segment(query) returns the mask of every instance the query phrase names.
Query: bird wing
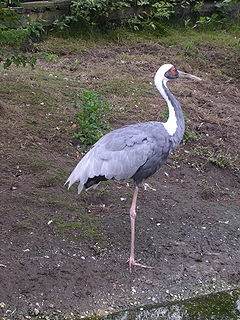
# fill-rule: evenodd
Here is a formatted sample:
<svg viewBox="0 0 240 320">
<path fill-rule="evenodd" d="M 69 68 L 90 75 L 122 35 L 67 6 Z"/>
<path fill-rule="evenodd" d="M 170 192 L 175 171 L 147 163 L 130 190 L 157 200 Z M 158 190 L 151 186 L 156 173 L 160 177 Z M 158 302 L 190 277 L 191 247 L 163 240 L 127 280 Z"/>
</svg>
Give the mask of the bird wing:
<svg viewBox="0 0 240 320">
<path fill-rule="evenodd" d="M 80 193 L 87 180 L 96 176 L 104 176 L 108 179 L 121 180 L 131 178 L 136 172 L 156 151 L 156 144 L 160 145 L 164 145 L 164 138 L 162 142 L 158 139 L 158 144 L 154 135 L 155 126 L 151 129 L 151 123 L 143 123 L 134 125 L 126 126 L 111 132 L 102 137 L 89 151 L 78 164 L 71 174 L 66 183 L 69 183 L 69 187 L 75 182 L 79 181 L 78 193 Z"/>
</svg>

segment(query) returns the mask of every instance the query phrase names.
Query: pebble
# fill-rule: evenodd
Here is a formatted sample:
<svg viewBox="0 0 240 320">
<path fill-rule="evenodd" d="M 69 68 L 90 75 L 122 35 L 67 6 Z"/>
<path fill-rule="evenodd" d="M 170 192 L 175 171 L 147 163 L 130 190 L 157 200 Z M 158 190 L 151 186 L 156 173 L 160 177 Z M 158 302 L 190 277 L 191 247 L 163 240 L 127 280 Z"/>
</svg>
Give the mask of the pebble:
<svg viewBox="0 0 240 320">
<path fill-rule="evenodd" d="M 37 316 L 40 312 L 39 309 L 35 308 L 34 310 L 34 314 Z"/>
</svg>

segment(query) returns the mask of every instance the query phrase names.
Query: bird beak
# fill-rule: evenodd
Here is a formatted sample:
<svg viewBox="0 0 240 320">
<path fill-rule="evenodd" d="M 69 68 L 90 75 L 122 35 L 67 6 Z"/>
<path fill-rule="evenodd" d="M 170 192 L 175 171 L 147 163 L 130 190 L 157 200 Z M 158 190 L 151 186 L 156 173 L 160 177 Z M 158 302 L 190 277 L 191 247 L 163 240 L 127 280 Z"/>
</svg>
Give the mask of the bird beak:
<svg viewBox="0 0 240 320">
<path fill-rule="evenodd" d="M 179 78 L 187 78 L 199 81 L 202 81 L 202 79 L 193 75 L 180 71 L 178 71 L 179 75 Z"/>
</svg>

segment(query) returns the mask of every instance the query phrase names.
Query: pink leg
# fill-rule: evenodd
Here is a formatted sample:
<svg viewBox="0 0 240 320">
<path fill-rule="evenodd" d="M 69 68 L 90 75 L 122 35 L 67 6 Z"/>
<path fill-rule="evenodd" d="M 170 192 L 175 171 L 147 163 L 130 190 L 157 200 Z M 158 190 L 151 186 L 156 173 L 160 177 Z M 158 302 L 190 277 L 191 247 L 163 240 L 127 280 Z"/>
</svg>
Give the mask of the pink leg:
<svg viewBox="0 0 240 320">
<path fill-rule="evenodd" d="M 151 267 L 137 263 L 134 258 L 134 251 L 135 233 L 135 226 L 136 208 L 136 204 L 138 192 L 138 187 L 136 187 L 134 193 L 132 203 L 130 210 L 131 229 L 131 251 L 129 261 L 130 274 L 132 271 L 132 266 L 137 266 L 145 268 L 153 268 Z"/>
</svg>

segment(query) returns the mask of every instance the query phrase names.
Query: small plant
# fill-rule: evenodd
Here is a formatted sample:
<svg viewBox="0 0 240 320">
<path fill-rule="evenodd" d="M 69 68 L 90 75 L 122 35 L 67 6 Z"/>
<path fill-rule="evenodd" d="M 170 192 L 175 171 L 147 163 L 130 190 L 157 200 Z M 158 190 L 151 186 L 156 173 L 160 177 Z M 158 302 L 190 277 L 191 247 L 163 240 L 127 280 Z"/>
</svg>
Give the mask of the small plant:
<svg viewBox="0 0 240 320">
<path fill-rule="evenodd" d="M 93 91 L 82 89 L 80 94 L 74 94 L 76 98 L 75 104 L 78 110 L 75 115 L 74 122 L 76 127 L 76 131 L 73 136 L 74 138 L 78 138 L 85 146 L 93 144 L 104 134 L 111 129 L 111 127 L 108 121 L 111 118 L 109 112 L 113 106 L 105 100 L 104 101 L 104 97 L 98 94 Z"/>
<path fill-rule="evenodd" d="M 192 130 L 190 128 L 190 120 L 185 118 L 185 130 L 184 135 L 182 141 L 182 142 L 184 145 L 189 142 L 191 142 L 198 139 L 198 137 L 196 133 Z"/>
<path fill-rule="evenodd" d="M 185 54 L 193 53 L 197 54 L 195 53 L 198 53 L 198 49 L 195 45 L 194 41 L 190 40 L 187 40 L 181 43 L 182 47 L 183 46 Z"/>
<path fill-rule="evenodd" d="M 47 62 L 51 62 L 55 63 L 57 62 L 59 58 L 57 54 L 50 53 L 44 52 L 42 52 L 39 54 L 39 58 L 43 59 Z"/>
<path fill-rule="evenodd" d="M 182 142 L 184 145 L 189 142 L 191 142 L 197 140 L 198 138 L 196 133 L 188 128 L 186 128 L 184 134 Z"/>
<path fill-rule="evenodd" d="M 189 153 L 192 155 L 196 155 L 200 157 L 204 160 L 204 166 L 209 162 L 215 165 L 220 168 L 228 168 L 236 172 L 240 172 L 239 162 L 239 158 L 237 154 L 235 157 L 230 154 L 232 153 L 227 153 L 222 150 L 215 151 L 211 146 L 206 146 L 198 145 Z"/>
<path fill-rule="evenodd" d="M 208 152 L 209 155 L 208 160 L 210 162 L 221 168 L 223 168 L 228 167 L 232 169 L 236 169 L 236 171 L 239 171 L 239 168 L 236 168 L 236 164 L 238 160 L 238 156 L 235 156 L 234 159 L 230 153 L 226 153 L 222 150 L 218 150 L 217 152 L 209 151 Z"/>
</svg>

